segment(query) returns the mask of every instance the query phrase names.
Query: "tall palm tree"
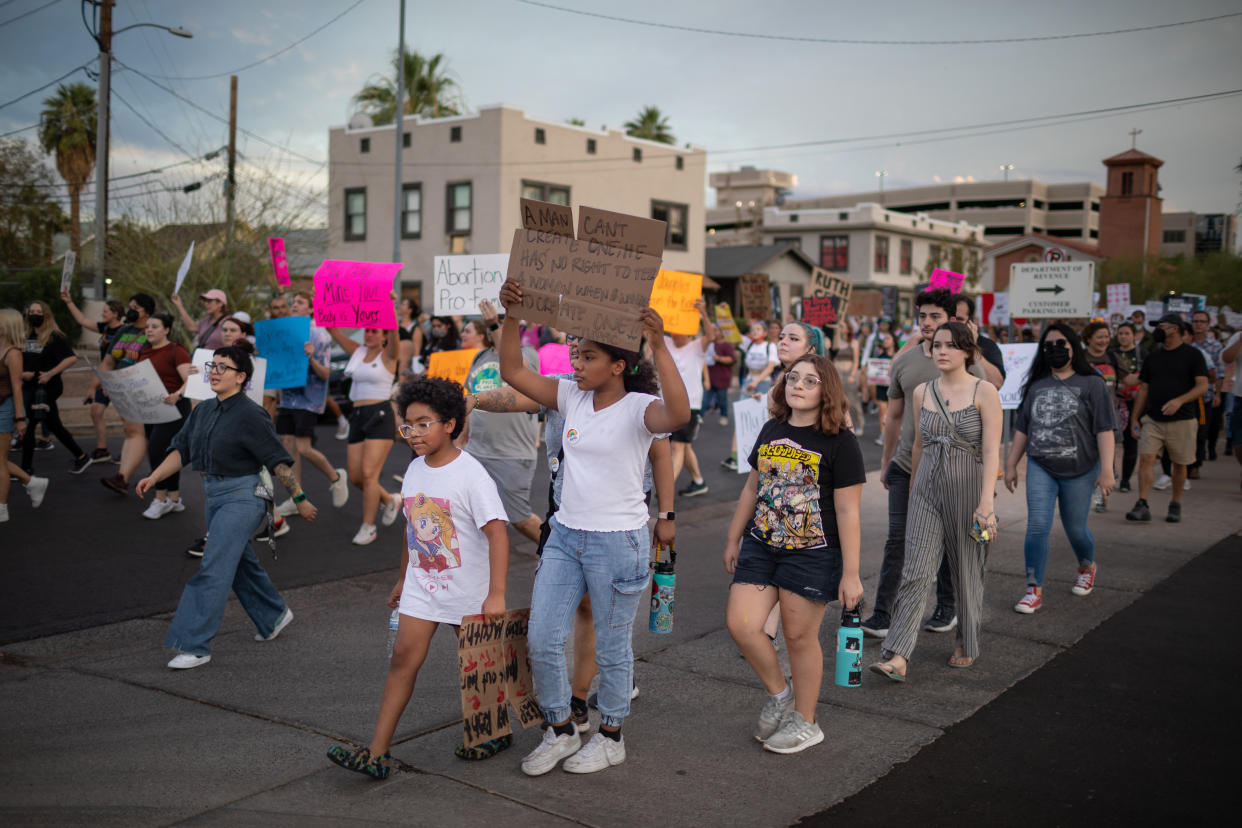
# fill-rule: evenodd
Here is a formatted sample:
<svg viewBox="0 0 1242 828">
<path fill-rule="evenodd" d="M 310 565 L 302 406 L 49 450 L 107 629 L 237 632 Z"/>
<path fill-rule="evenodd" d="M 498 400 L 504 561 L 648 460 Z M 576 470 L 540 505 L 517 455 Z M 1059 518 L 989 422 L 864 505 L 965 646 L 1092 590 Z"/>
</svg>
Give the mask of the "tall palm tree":
<svg viewBox="0 0 1242 828">
<path fill-rule="evenodd" d="M 448 73 L 445 56 L 440 52 L 428 58 L 418 53 L 406 50 L 403 57 L 393 54 L 393 77 L 382 77 L 364 86 L 352 99 L 357 108 L 368 114 L 376 125 L 390 124 L 395 121 L 398 71 L 403 74 L 405 99 L 403 109 L 403 115 L 417 114 L 432 117 L 458 115 L 463 105 L 459 85 Z"/>
<path fill-rule="evenodd" d="M 80 207 L 80 195 L 94 168 L 97 115 L 95 89 L 87 84 L 75 83 L 70 85 L 61 84 L 54 95 L 44 99 L 39 134 L 40 144 L 45 153 L 55 155 L 57 170 L 68 186 L 71 206 L 70 226 L 71 248 L 80 260 L 81 246 Z"/>
<path fill-rule="evenodd" d="M 668 144 L 674 144 L 675 140 L 666 118 L 656 106 L 645 106 L 635 119 L 625 122 L 624 126 L 627 135 Z"/>
</svg>

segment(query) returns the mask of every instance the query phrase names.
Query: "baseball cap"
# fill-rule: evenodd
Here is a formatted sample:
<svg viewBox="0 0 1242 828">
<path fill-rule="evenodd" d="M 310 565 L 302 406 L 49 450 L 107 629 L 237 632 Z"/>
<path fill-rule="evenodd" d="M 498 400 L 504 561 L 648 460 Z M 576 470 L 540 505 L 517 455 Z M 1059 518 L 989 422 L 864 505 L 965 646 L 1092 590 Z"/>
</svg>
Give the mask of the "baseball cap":
<svg viewBox="0 0 1242 828">
<path fill-rule="evenodd" d="M 248 323 L 252 322 L 251 316 L 247 312 L 243 311 L 238 311 L 232 314 L 232 316 L 235 319 Z"/>
<path fill-rule="evenodd" d="M 211 289 L 200 295 L 200 299 L 206 299 L 217 300 L 225 304 L 227 304 L 226 294 L 220 289 Z"/>
<path fill-rule="evenodd" d="M 1173 324 L 1178 326 L 1180 330 L 1184 331 L 1188 329 L 1188 324 L 1184 318 L 1179 314 L 1175 313 L 1166 313 L 1154 322 L 1150 323 L 1153 328 L 1157 327 L 1161 324 Z"/>
</svg>

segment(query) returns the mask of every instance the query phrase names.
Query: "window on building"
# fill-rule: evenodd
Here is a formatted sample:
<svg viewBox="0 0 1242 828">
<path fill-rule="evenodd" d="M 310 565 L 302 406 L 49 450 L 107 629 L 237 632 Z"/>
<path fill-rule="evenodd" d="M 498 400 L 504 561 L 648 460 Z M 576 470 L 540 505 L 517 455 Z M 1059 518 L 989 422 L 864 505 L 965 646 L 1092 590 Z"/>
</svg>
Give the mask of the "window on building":
<svg viewBox="0 0 1242 828">
<path fill-rule="evenodd" d="M 849 268 L 849 235 L 827 235 L 820 237 L 821 250 L 820 261 L 820 266 L 828 270 L 839 272 L 846 272 Z"/>
<path fill-rule="evenodd" d="M 951 203 L 947 202 L 936 202 L 896 206 L 886 206 L 886 209 L 897 212 L 908 213 L 914 213 L 940 211 L 947 211 L 951 209 Z"/>
<path fill-rule="evenodd" d="M 360 153 L 365 154 L 370 153 L 371 144 L 371 140 L 368 136 L 360 139 Z"/>
<path fill-rule="evenodd" d="M 665 250 L 686 250 L 688 246 L 688 223 L 689 205 L 658 201 L 651 201 L 651 218 L 664 221 L 667 223 Z"/>
<path fill-rule="evenodd" d="M 1081 228 L 1053 228 L 1048 231 L 1048 235 L 1056 237 L 1060 237 L 1081 238 L 1083 234 Z"/>
<path fill-rule="evenodd" d="M 345 221 L 344 230 L 344 241 L 364 241 L 366 237 L 366 187 L 360 188 L 347 188 L 344 192 Z"/>
<path fill-rule="evenodd" d="M 536 144 L 542 145 L 546 143 L 546 130 L 543 128 L 535 128 L 534 140 Z"/>
<path fill-rule="evenodd" d="M 1090 207 L 1091 211 L 1096 212 L 1100 212 L 1100 205 L 1098 201 L 1092 201 Z"/>
<path fill-rule="evenodd" d="M 908 275 L 912 273 L 912 240 L 908 239 L 902 239 L 900 243 L 900 254 L 899 271 L 901 275 Z"/>
<path fill-rule="evenodd" d="M 1022 198 L 1011 198 L 1009 199 L 985 199 L 963 200 L 958 200 L 958 208 L 963 210 L 970 209 L 989 209 L 1012 208 L 1021 208 L 1026 206 L 1026 201 Z"/>
<path fill-rule="evenodd" d="M 1045 209 L 1045 202 L 1038 199 L 1033 199 L 1033 205 L 1035 209 L 1041 209 L 1039 210 Z"/>
<path fill-rule="evenodd" d="M 838 221 L 848 221 L 849 217 L 849 212 L 838 212 Z"/>
<path fill-rule="evenodd" d="M 937 244 L 929 244 L 928 261 L 934 264 L 939 264 L 941 259 L 942 252 L 941 251 L 941 245 Z"/>
<path fill-rule="evenodd" d="M 521 191 L 523 198 L 553 203 L 566 206 L 570 205 L 570 188 L 566 186 L 523 180 Z"/>
<path fill-rule="evenodd" d="M 588 138 L 586 141 L 586 150 L 587 154 L 596 154 L 597 148 L 597 144 L 596 139 L 592 138 Z"/>
<path fill-rule="evenodd" d="M 632 151 L 632 158 L 634 162 L 642 162 L 642 149 L 638 147 L 634 147 Z"/>
<path fill-rule="evenodd" d="M 1061 211 L 1084 210 L 1084 203 L 1080 201 L 1056 201 L 1049 203 L 1048 207 L 1049 211 Z"/>
<path fill-rule="evenodd" d="M 877 235 L 875 239 L 874 271 L 881 273 L 887 273 L 889 269 L 889 237 Z"/>
<path fill-rule="evenodd" d="M 461 126 L 452 126 L 450 129 L 450 142 L 456 143 L 461 142 L 462 134 L 462 130 Z"/>
<path fill-rule="evenodd" d="M 1133 190 L 1134 176 L 1133 172 L 1123 172 L 1121 176 L 1121 195 L 1126 196 L 1133 194 Z"/>
<path fill-rule="evenodd" d="M 402 194 L 401 234 L 403 239 L 416 239 L 421 238 L 422 217 L 421 212 L 421 183 L 408 183 L 403 185 Z"/>
<path fill-rule="evenodd" d="M 1032 226 L 1032 232 L 1037 233 L 1045 233 L 1045 228 L 1037 226 Z"/>
<path fill-rule="evenodd" d="M 675 170 L 684 170 L 684 157 L 678 155 L 675 160 Z"/>
<path fill-rule="evenodd" d="M 984 235 L 1023 235 L 1026 227 L 1019 225 L 1013 226 L 985 226 Z"/>
<path fill-rule="evenodd" d="M 1098 229 L 1093 229 L 1095 228 L 1089 230 L 1089 237 L 1093 239 L 1098 239 L 1099 233 Z"/>
<path fill-rule="evenodd" d="M 451 238 L 457 236 L 469 236 L 472 229 L 472 182 L 449 183 L 446 188 L 447 198 L 447 232 Z"/>
<path fill-rule="evenodd" d="M 1186 230 L 1163 230 L 1163 243 L 1170 244 L 1180 244 L 1186 241 Z"/>
<path fill-rule="evenodd" d="M 799 213 L 792 213 L 789 217 L 790 223 L 798 223 L 800 219 Z"/>
<path fill-rule="evenodd" d="M 411 133 L 407 132 L 404 132 L 402 138 L 403 148 L 409 148 L 411 145 Z"/>
<path fill-rule="evenodd" d="M 775 237 L 772 242 L 776 245 L 791 245 L 801 251 L 801 238 L 797 236 L 793 237 Z"/>
</svg>

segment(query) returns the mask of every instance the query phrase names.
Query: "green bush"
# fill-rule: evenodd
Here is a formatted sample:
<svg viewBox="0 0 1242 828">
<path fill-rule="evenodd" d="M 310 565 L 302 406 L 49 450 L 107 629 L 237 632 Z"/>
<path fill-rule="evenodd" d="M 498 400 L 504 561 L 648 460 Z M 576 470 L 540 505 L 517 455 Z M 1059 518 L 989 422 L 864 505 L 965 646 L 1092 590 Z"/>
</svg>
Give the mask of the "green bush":
<svg viewBox="0 0 1242 828">
<path fill-rule="evenodd" d="M 24 313 L 30 301 L 41 300 L 51 306 L 57 324 L 73 344 L 77 342 L 82 330 L 60 298 L 59 288 L 61 272 L 60 268 L 45 267 L 16 271 L 0 270 L 0 307 L 14 308 Z M 81 287 L 75 278 L 70 291 L 75 303 L 81 305 L 82 299 Z"/>
</svg>

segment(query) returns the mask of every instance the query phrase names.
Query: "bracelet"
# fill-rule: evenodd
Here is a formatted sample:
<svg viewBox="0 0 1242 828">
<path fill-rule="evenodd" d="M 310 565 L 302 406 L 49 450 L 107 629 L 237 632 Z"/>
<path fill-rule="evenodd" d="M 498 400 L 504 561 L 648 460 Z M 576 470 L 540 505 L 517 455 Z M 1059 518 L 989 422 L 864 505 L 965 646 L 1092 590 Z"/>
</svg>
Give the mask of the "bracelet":
<svg viewBox="0 0 1242 828">
<path fill-rule="evenodd" d="M 27 418 L 24 416 L 18 416 L 20 417 L 15 417 L 13 418 L 15 422 L 26 422 Z"/>
<path fill-rule="evenodd" d="M 501 326 L 499 323 L 493 323 L 488 326 L 488 330 L 492 332 L 499 330 Z"/>
<path fill-rule="evenodd" d="M 292 497 L 292 503 L 299 504 L 307 500 L 307 496 L 305 492 L 300 492 L 300 493 Z"/>
</svg>

